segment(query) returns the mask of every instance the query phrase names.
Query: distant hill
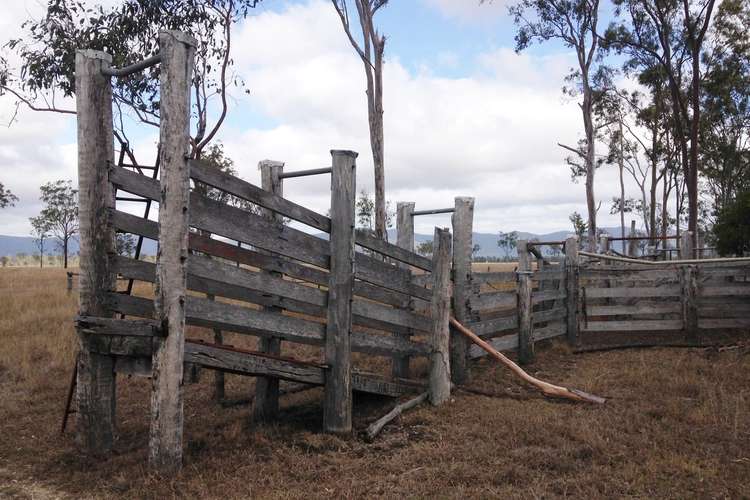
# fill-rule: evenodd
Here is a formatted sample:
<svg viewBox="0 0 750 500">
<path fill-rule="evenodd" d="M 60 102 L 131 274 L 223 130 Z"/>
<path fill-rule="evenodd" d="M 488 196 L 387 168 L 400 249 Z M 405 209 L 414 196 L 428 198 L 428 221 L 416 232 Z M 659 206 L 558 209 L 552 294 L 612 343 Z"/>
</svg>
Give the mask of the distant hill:
<svg viewBox="0 0 750 500">
<path fill-rule="evenodd" d="M 21 253 L 32 255 L 39 253 L 32 237 L 24 237 L 0 235 L 0 256 L 14 256 Z M 54 238 L 49 243 L 45 243 L 45 253 L 52 255 L 59 255 L 63 252 L 58 247 L 57 242 Z M 146 239 L 143 246 L 143 255 L 156 255 L 156 243 Z M 69 255 L 76 255 L 79 250 L 78 239 L 72 239 L 69 244 Z"/>
<path fill-rule="evenodd" d="M 14 256 L 20 253 L 32 255 L 38 252 L 32 237 L 5 236 L 0 234 L 0 256 Z M 477 255 L 488 257 L 504 257 L 503 250 L 497 245 L 498 233 L 481 233 L 475 232 L 473 235 L 474 243 L 480 245 L 480 249 Z M 558 231 L 553 233 L 539 234 L 524 232 L 519 232 L 519 239 L 537 239 L 541 241 L 562 241 L 571 235 L 571 231 Z M 144 240 L 143 255 L 156 255 L 156 242 L 147 239 Z M 415 234 L 415 240 L 417 244 L 432 240 L 432 234 Z M 620 237 L 620 227 L 616 228 L 603 228 L 612 237 Z M 77 239 L 70 242 L 70 255 L 76 255 L 79 249 Z M 57 248 L 56 242 L 52 241 L 49 246 L 49 254 L 60 254 L 61 250 Z M 389 241 L 396 242 L 396 231 L 392 228 L 389 232 Z M 327 235 L 317 234 L 319 238 Z M 515 252 L 511 252 L 511 256 L 515 256 Z"/>
<path fill-rule="evenodd" d="M 503 249 L 498 246 L 498 233 L 483 233 L 473 232 L 473 243 L 481 245 L 477 255 L 487 257 L 505 257 Z M 518 231 L 518 238 L 528 240 L 535 239 L 542 242 L 549 241 L 560 241 L 564 240 L 572 235 L 572 231 L 559 231 L 550 233 L 540 234 Z M 416 244 L 432 240 L 433 235 L 421 234 L 415 234 L 415 240 Z M 621 237 L 621 231 L 619 227 L 615 228 L 602 228 L 606 233 L 613 237 Z M 389 240 L 393 242 L 396 240 L 396 235 L 395 230 L 389 230 Z M 516 256 L 515 250 L 510 252 L 510 256 Z"/>
</svg>

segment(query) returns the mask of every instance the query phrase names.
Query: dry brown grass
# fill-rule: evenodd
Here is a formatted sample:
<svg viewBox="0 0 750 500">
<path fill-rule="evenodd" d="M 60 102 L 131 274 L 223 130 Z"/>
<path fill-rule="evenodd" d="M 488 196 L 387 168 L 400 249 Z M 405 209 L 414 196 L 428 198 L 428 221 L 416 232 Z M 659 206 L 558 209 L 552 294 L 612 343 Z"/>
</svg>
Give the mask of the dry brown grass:
<svg viewBox="0 0 750 500">
<path fill-rule="evenodd" d="M 248 421 L 248 407 L 222 409 L 211 401 L 211 375 L 186 388 L 186 447 L 184 472 L 174 478 L 150 474 L 145 466 L 148 425 L 148 380 L 121 378 L 119 385 L 119 437 L 114 454 L 104 460 L 87 459 L 75 450 L 70 433 L 60 437 L 58 427 L 74 353 L 72 322 L 76 298 L 66 296 L 62 270 L 0 270 L 0 340 L 0 497 L 23 498 L 68 497 L 124 497 L 147 498 L 182 497 L 267 497 L 271 498 L 350 497 L 548 497 L 605 498 L 609 497 L 750 498 L 750 411 L 750 357 L 747 350 L 661 349 L 620 351 L 573 355 L 563 344 L 542 349 L 530 371 L 536 375 L 612 398 L 602 408 L 548 401 L 518 384 L 503 368 L 485 359 L 472 367 L 473 386 L 503 395 L 495 399 L 457 391 L 452 402 L 440 408 L 420 407 L 390 426 L 370 445 L 357 435 L 345 439 L 321 434 L 320 389 L 282 398 L 283 415 L 276 426 L 257 427 Z M 355 405 L 355 428 L 360 429 L 391 406 L 390 400 L 360 396 Z M 228 396 L 238 397 L 251 393 L 252 381 L 228 375 Z"/>
<path fill-rule="evenodd" d="M 486 272 L 511 272 L 515 270 L 517 266 L 517 262 L 495 262 L 491 263 L 472 263 L 472 270 L 479 273 Z"/>
</svg>

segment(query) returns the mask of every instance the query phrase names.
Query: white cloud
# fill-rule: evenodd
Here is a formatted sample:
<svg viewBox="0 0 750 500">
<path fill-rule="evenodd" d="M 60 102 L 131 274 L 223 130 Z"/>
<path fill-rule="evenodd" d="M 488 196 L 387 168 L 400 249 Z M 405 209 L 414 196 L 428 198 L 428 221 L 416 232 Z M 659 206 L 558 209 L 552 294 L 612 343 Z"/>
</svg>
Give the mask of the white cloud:
<svg viewBox="0 0 750 500">
<path fill-rule="evenodd" d="M 556 142 L 575 143 L 580 134 L 580 113 L 575 103 L 564 101 L 559 90 L 571 61 L 566 54 L 540 56 L 515 54 L 512 49 L 503 47 L 476 56 L 474 72 L 461 78 L 436 77 L 428 71 L 410 72 L 395 54 L 388 53 L 385 69 L 385 132 L 387 197 L 393 201 L 415 201 L 420 209 L 451 206 L 455 195 L 476 197 L 475 227 L 480 231 L 517 230 L 544 232 L 568 228 L 568 213 L 585 210 L 583 186 L 571 184 L 563 153 Z M 264 158 L 286 161 L 288 171 L 330 165 L 330 149 L 352 149 L 358 151 L 358 187 L 372 191 L 372 164 L 369 145 L 362 64 L 351 48 L 329 1 L 312 0 L 305 4 L 292 4 L 280 12 L 264 11 L 248 19 L 235 33 L 234 68 L 243 76 L 252 95 L 234 97 L 231 122 L 219 134 L 242 177 L 258 183 L 257 162 Z M 75 146 L 56 139 L 75 129 L 70 118 L 23 112 L 12 129 L 0 131 L 0 179 L 23 199 L 17 208 L 3 211 L 0 234 L 28 234 L 26 219 L 36 211 L 28 202 L 36 200 L 39 184 L 56 178 L 75 177 Z M 286 180 L 285 192 L 288 197 L 325 214 L 329 205 L 329 179 L 325 176 Z M 614 169 L 599 172 L 596 195 L 604 202 L 599 223 L 612 224 L 616 218 L 604 216 L 616 186 Z M 149 131 L 138 141 L 138 156 L 150 164 L 153 136 Z M 459 3 L 473 12 L 476 1 L 426 0 L 448 13 Z M 418 219 L 417 231 L 431 233 L 433 224 L 449 225 L 448 216 Z M 9 111 L 10 102 L 0 98 L 0 117 Z M 452 64 L 451 54 L 437 57 L 444 64 Z M 500 1 L 480 9 L 499 9 Z"/>
<path fill-rule="evenodd" d="M 20 199 L 16 206 L 0 211 L 0 234 L 28 235 L 29 229 L 28 218 L 37 214 L 41 207 L 39 201 L 39 186 L 45 182 L 61 179 L 76 179 L 75 144 L 70 142 L 71 132 L 74 122 L 71 115 L 32 112 L 23 105 L 17 109 L 14 97 L 7 95 L 0 98 L 0 181 Z M 21 2 L 5 2 L 3 16 L 0 16 L 0 32 L 5 40 L 20 36 L 22 21 L 41 16 L 45 10 L 41 2 L 33 1 Z M 18 59 L 10 57 L 8 62 L 12 67 L 18 64 Z M 71 102 L 61 102 L 61 107 L 72 107 Z M 16 121 L 9 125 L 15 115 Z"/>
<path fill-rule="evenodd" d="M 393 53 L 385 66 L 385 133 L 387 197 L 393 201 L 412 200 L 423 208 L 452 205 L 454 195 L 476 196 L 478 230 L 513 229 L 547 231 L 568 228 L 568 213 L 584 208 L 583 186 L 571 184 L 558 142 L 575 143 L 579 134 L 580 112 L 574 102 L 565 102 L 560 91 L 563 77 L 573 61 L 565 54 L 541 56 L 519 55 L 508 47 L 477 55 L 475 74 L 460 78 L 441 78 L 426 72 L 410 73 Z M 281 13 L 264 13 L 249 20 L 238 34 L 239 46 L 250 48 L 235 54 L 236 68 L 240 68 L 252 94 L 250 102 L 279 125 L 265 129 L 225 130 L 222 138 L 244 177 L 257 180 L 256 162 L 264 157 L 288 162 L 287 169 L 313 168 L 328 164 L 332 147 L 358 150 L 358 185 L 372 192 L 372 164 L 369 146 L 362 65 L 347 41 L 329 2 L 314 0 L 307 4 L 294 6 Z M 307 178 L 286 181 L 285 192 L 289 197 L 325 213 L 329 204 L 327 178 Z M 430 233 L 430 223 L 449 223 L 447 218 L 420 219 L 418 230 Z M 290 34 L 281 38 L 278 46 L 266 43 L 277 33 Z M 612 196 L 602 190 L 602 200 Z"/>
</svg>

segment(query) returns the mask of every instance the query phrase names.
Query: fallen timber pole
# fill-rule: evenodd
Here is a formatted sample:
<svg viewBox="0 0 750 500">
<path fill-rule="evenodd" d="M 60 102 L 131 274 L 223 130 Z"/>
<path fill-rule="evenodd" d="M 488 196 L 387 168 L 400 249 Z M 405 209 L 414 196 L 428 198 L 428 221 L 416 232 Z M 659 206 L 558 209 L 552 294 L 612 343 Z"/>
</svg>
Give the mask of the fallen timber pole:
<svg viewBox="0 0 750 500">
<path fill-rule="evenodd" d="M 549 397 L 562 398 L 582 402 L 587 402 L 599 404 L 605 403 L 606 399 L 575 389 L 570 389 L 563 387 L 554 385 L 531 376 L 511 360 L 502 354 L 452 317 L 450 317 L 450 324 L 465 336 L 507 367 L 526 382 L 540 389 L 545 396 Z"/>
<path fill-rule="evenodd" d="M 414 398 L 407 401 L 396 406 L 388 413 L 368 426 L 366 432 L 366 436 L 369 441 L 371 441 L 380 433 L 384 426 L 395 419 L 403 413 L 403 412 L 415 407 L 429 399 L 429 391 L 427 391 L 422 393 Z"/>
<path fill-rule="evenodd" d="M 750 262 L 750 257 L 715 258 L 707 259 L 690 259 L 680 260 L 658 261 L 648 261 L 623 257 L 619 257 L 602 254 L 588 252 L 582 251 L 578 251 L 579 254 L 587 257 L 620 262 L 624 262 L 636 264 L 641 264 L 657 266 L 662 265 L 698 264 L 715 263 L 748 262 Z"/>
</svg>

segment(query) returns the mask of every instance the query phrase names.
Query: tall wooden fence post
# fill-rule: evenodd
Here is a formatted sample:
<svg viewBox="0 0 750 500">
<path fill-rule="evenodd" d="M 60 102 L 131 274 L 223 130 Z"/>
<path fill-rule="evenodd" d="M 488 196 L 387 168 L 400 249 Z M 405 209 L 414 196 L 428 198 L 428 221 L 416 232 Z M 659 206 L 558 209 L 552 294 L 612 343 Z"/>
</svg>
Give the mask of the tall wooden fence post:
<svg viewBox="0 0 750 500">
<path fill-rule="evenodd" d="M 405 249 L 414 253 L 414 225 L 413 214 L 416 203 L 410 202 L 399 202 L 397 205 L 397 246 Z M 407 356 L 394 356 L 392 359 L 392 376 L 395 378 L 409 378 L 409 368 L 410 358 Z M 413 300 L 410 296 L 409 301 L 409 309 L 413 309 Z M 402 267 L 409 269 L 409 266 L 404 264 Z"/>
<path fill-rule="evenodd" d="M 324 431 L 335 433 L 349 433 L 352 429 L 352 402 L 350 337 L 352 321 L 352 305 L 354 278 L 354 265 L 355 247 L 354 226 L 356 178 L 356 161 L 357 153 L 350 151 L 341 151 L 333 150 L 332 155 L 331 196 L 330 268 L 325 346 L 325 361 L 328 366 L 325 379 L 324 410 Z"/>
<path fill-rule="evenodd" d="M 519 345 L 518 348 L 518 357 L 519 363 L 524 364 L 532 362 L 534 357 L 533 333 L 532 328 L 532 288 L 531 277 L 532 273 L 530 263 L 528 251 L 528 244 L 526 240 L 518 240 L 517 244 L 518 258 L 519 263 L 517 272 L 518 284 L 517 292 L 518 296 Z"/>
<path fill-rule="evenodd" d="M 457 320 L 463 324 L 468 323 L 471 317 L 470 298 L 472 291 L 472 267 L 474 198 L 468 197 L 455 197 L 454 202 L 454 209 L 452 220 L 454 245 L 453 252 L 453 277 L 454 285 L 453 300 L 454 312 Z M 457 332 L 453 332 L 450 339 L 451 365 L 451 373 L 452 381 L 457 384 L 465 383 L 468 377 L 468 355 L 469 343 L 465 336 Z"/>
<path fill-rule="evenodd" d="M 698 287 L 698 275 L 699 269 L 697 266 L 687 265 L 681 267 L 680 279 L 682 292 L 682 305 L 683 327 L 686 338 L 696 341 L 699 339 L 697 303 Z"/>
<path fill-rule="evenodd" d="M 633 257 L 637 257 L 638 251 L 638 244 L 637 240 L 629 240 L 628 249 L 628 256 Z M 631 226 L 629 236 L 634 238 L 636 235 L 636 220 L 631 220 Z"/>
<path fill-rule="evenodd" d="M 694 254 L 693 235 L 691 231 L 687 231 L 682 232 L 680 242 L 680 259 L 686 260 L 695 258 Z"/>
<path fill-rule="evenodd" d="M 116 281 L 109 264 L 109 255 L 115 251 L 115 234 L 108 221 L 108 210 L 114 207 L 114 189 L 108 179 L 108 166 L 114 164 L 114 152 L 112 123 L 112 91 L 110 78 L 102 74 L 102 69 L 110 67 L 112 57 L 102 51 L 80 50 L 76 54 L 76 87 L 79 199 L 80 266 L 79 287 L 79 314 L 83 316 L 113 317 L 106 303 L 108 293 L 115 291 Z M 85 334 L 79 333 L 80 352 L 77 369 L 77 440 L 80 446 L 91 453 L 104 453 L 112 448 L 115 432 L 116 381 L 113 357 L 90 351 Z"/>
<path fill-rule="evenodd" d="M 161 60 L 160 91 L 161 104 L 160 141 L 161 195 L 159 207 L 159 244 L 156 269 L 155 313 L 166 337 L 154 339 L 154 349 L 152 357 L 152 383 L 149 459 L 151 466 L 167 471 L 180 469 L 182 463 L 183 419 L 183 400 L 182 396 L 185 329 L 185 313 L 189 220 L 188 214 L 190 182 L 188 158 L 189 145 L 190 95 L 194 54 L 197 43 L 191 36 L 175 31 L 161 31 L 159 37 Z"/>
<path fill-rule="evenodd" d="M 578 240 L 574 237 L 566 238 L 564 250 L 565 252 L 566 294 L 567 338 L 570 345 L 577 345 L 578 341 L 578 297 L 579 275 L 578 252 Z"/>
<path fill-rule="evenodd" d="M 609 253 L 609 237 L 607 234 L 603 234 L 601 235 L 600 236 L 600 253 L 605 254 Z"/>
<path fill-rule="evenodd" d="M 449 325 L 451 287 L 450 285 L 451 249 L 451 233 L 446 229 L 435 228 L 434 237 L 432 283 L 431 318 L 432 324 L 432 350 L 430 362 L 429 390 L 431 403 L 436 406 L 442 404 L 450 398 L 451 375 L 451 365 L 449 349 L 450 340 Z"/>
<path fill-rule="evenodd" d="M 256 394 L 254 399 L 253 416 L 256 421 L 269 421 L 277 417 L 279 408 L 279 378 L 259 377 L 256 380 Z M 283 180 L 280 176 L 283 172 L 284 162 L 265 160 L 260 162 L 259 166 L 261 173 L 262 188 L 279 196 L 283 196 Z M 277 356 L 281 354 L 281 342 L 280 338 L 263 337 L 259 338 L 259 351 Z M 279 225 L 283 224 L 283 216 L 271 210 L 263 209 L 262 214 L 271 221 Z M 265 306 L 264 310 L 281 313 L 282 308 L 275 306 Z M 272 276 L 281 276 L 281 273 L 273 271 L 262 271 Z"/>
</svg>

